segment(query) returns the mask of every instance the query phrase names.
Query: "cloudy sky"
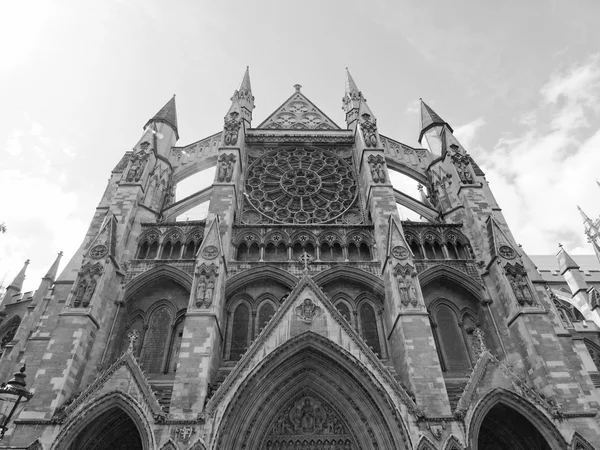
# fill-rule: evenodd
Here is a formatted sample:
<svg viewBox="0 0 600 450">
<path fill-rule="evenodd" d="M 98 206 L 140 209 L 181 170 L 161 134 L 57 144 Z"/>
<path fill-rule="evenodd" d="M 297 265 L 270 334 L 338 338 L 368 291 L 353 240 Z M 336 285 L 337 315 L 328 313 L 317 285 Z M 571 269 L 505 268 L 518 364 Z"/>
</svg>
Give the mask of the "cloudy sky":
<svg viewBox="0 0 600 450">
<path fill-rule="evenodd" d="M 27 257 L 32 259 L 25 288 L 34 289 L 60 249 L 65 252 L 64 264 L 80 243 L 113 166 L 139 139 L 143 124 L 176 92 L 181 146 L 220 131 L 231 95 L 249 64 L 256 105 L 253 124 L 257 125 L 293 92 L 293 84 L 303 84 L 303 92 L 341 126 L 345 66 L 349 68 L 377 118 L 381 133 L 415 146 L 420 126 L 415 102 L 421 97 L 452 125 L 462 143 L 482 167 L 516 237 L 530 255 L 555 253 L 559 241 L 572 253 L 592 253 L 585 241 L 576 203 L 593 217 L 600 215 L 600 189 L 596 185 L 600 167 L 600 32 L 600 2 L 593 0 L 426 1 L 389 0 L 209 2 L 203 1 L 106 0 L 101 1 L 34 0 L 4 3 L 0 41 L 3 45 L 0 67 L 0 222 L 5 222 L 9 231 L 0 237 L 0 278 L 9 282 Z M 211 177 L 189 179 L 178 194 L 198 189 Z"/>
</svg>

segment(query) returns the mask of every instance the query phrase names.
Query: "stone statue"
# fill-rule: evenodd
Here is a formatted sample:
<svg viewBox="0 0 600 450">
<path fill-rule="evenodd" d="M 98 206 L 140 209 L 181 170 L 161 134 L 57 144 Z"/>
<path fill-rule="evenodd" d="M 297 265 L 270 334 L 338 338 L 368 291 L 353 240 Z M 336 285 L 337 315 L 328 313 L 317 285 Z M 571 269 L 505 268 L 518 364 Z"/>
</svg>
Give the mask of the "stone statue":
<svg viewBox="0 0 600 450">
<path fill-rule="evenodd" d="M 223 182 L 226 180 L 226 176 L 228 168 L 228 163 L 225 159 L 221 159 L 219 162 L 218 171 L 218 180 L 219 182 Z"/>
<path fill-rule="evenodd" d="M 206 293 L 204 303 L 206 307 L 210 307 L 212 305 L 213 297 L 214 286 L 214 282 L 212 279 L 208 281 L 206 289 Z"/>
<path fill-rule="evenodd" d="M 79 283 L 75 292 L 73 304 L 74 307 L 79 307 L 84 297 L 87 287 L 87 283 L 85 279 L 82 279 Z"/>
<path fill-rule="evenodd" d="M 412 280 L 407 274 L 406 279 L 408 287 L 408 299 L 411 304 L 416 307 L 418 303 L 417 293 Z"/>
<path fill-rule="evenodd" d="M 400 276 L 398 279 L 398 286 L 400 294 L 400 300 L 403 305 L 406 306 L 409 304 L 409 300 L 408 287 L 405 281 L 404 277 Z"/>
<path fill-rule="evenodd" d="M 196 292 L 196 305 L 197 307 L 201 307 L 204 302 L 205 297 L 205 293 L 207 285 L 206 284 L 206 280 L 204 276 L 203 276 L 199 279 Z"/>
<path fill-rule="evenodd" d="M 97 284 L 95 277 L 92 277 L 92 278 L 90 282 L 85 291 L 85 293 L 82 300 L 82 305 L 83 307 L 87 307 L 91 301 L 93 295 Z"/>
</svg>

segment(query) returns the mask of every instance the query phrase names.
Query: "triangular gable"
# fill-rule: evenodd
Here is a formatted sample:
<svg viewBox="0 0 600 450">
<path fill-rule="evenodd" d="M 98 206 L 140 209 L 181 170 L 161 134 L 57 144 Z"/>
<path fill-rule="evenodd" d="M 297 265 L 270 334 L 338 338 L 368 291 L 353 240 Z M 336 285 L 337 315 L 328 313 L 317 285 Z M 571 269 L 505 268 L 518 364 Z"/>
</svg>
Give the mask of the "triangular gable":
<svg viewBox="0 0 600 450">
<path fill-rule="evenodd" d="M 146 379 L 136 359 L 131 353 L 127 351 L 113 364 L 105 371 L 89 386 L 67 407 L 59 414 L 63 417 L 67 417 L 83 404 L 91 402 L 94 399 L 103 394 L 116 391 L 123 391 L 132 396 L 141 403 L 146 405 L 154 417 L 165 416 L 163 411 L 150 386 L 147 384 Z"/>
<path fill-rule="evenodd" d="M 215 216 L 204 238 L 196 256 L 209 261 L 216 259 L 218 255 L 223 255 L 223 248 L 220 235 L 219 226 L 220 225 L 218 216 Z"/>
<path fill-rule="evenodd" d="M 400 227 L 394 217 L 390 215 L 389 220 L 387 246 L 387 250 L 386 254 L 387 258 L 394 258 L 400 260 L 412 259 L 414 256 L 400 229 Z"/>
<path fill-rule="evenodd" d="M 100 259 L 106 257 L 106 256 L 115 257 L 117 220 L 114 214 L 108 214 L 105 218 L 98 234 L 92 241 L 89 246 L 85 256 L 94 259 Z"/>
<path fill-rule="evenodd" d="M 495 219 L 490 215 L 487 220 L 487 229 L 490 260 L 487 267 L 498 257 L 501 257 L 504 261 L 519 260 L 520 254 L 516 249 L 516 247 L 508 237 L 501 229 Z"/>
<path fill-rule="evenodd" d="M 257 127 L 264 129 L 325 130 L 340 130 L 341 128 L 336 124 L 315 105 L 297 88 L 297 91 L 291 96 L 262 123 Z"/>
<path fill-rule="evenodd" d="M 314 333 L 328 339 L 355 356 L 383 377 L 386 383 L 391 386 L 401 400 L 413 414 L 419 414 L 416 404 L 398 384 L 386 368 L 354 329 L 339 312 L 323 292 L 306 273 L 290 294 L 235 367 L 229 374 L 210 401 L 206 408 L 208 414 L 214 411 L 219 403 L 234 390 L 233 386 L 242 383 L 245 376 L 258 366 L 261 361 L 278 347 L 290 340 L 307 333 Z"/>
</svg>

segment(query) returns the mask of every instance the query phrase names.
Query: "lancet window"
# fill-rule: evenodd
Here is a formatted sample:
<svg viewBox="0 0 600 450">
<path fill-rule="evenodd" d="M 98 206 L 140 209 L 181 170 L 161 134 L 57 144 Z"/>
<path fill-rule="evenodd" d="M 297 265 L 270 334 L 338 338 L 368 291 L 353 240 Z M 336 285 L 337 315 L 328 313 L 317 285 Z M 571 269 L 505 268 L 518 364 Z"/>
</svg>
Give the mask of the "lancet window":
<svg viewBox="0 0 600 450">
<path fill-rule="evenodd" d="M 13 340 L 21 322 L 20 316 L 14 316 L 0 331 L 0 355 L 2 355 L 6 346 Z"/>
<path fill-rule="evenodd" d="M 472 357 L 470 348 L 473 344 L 467 335 L 463 321 L 459 321 L 460 314 L 452 304 L 451 302 L 441 299 L 434 304 L 430 311 L 430 319 L 434 333 L 434 337 L 442 369 L 444 372 L 457 373 L 462 373 L 469 370 L 472 366 Z M 474 314 L 467 315 L 468 327 L 470 332 L 476 326 Z"/>
</svg>

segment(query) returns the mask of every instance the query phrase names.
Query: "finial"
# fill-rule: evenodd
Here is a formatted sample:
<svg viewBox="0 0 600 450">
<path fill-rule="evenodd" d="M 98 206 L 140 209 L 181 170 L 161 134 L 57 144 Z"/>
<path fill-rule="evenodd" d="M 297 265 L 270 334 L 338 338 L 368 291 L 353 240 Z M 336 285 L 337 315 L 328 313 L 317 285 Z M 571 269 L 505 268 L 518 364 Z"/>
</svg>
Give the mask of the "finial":
<svg viewBox="0 0 600 450">
<path fill-rule="evenodd" d="M 558 243 L 558 246 L 561 248 L 564 246 L 560 243 Z"/>
<path fill-rule="evenodd" d="M 303 87 L 299 84 L 295 84 L 294 87 L 297 93 L 300 93 L 300 89 Z"/>
</svg>

